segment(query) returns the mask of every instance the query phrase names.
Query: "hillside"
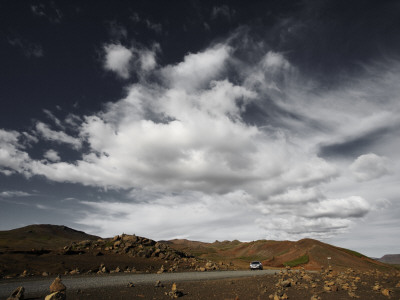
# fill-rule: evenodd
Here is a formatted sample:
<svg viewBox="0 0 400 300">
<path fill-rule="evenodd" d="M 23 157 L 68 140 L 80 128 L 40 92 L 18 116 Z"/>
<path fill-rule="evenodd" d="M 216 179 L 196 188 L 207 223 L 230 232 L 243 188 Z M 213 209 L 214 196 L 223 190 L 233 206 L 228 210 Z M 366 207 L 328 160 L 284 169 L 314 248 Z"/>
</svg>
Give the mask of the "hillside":
<svg viewBox="0 0 400 300">
<path fill-rule="evenodd" d="M 102 238 L 84 233 L 64 226 L 48 225 L 31 225 L 21 228 L 0 232 L 0 278 L 9 278 L 33 276 L 45 276 L 57 274 L 71 275 L 99 273 L 97 274 L 124 272 L 129 273 L 157 273 L 183 271 L 229 270 L 234 268 L 233 266 L 219 265 L 194 257 L 190 254 L 172 248 L 167 245 L 142 237 L 124 234 L 109 238 Z"/>
<path fill-rule="evenodd" d="M 44 224 L 38 225 L 31 225 L 7 231 L 0 231 L 0 250 L 12 249 L 15 250 L 31 250 L 32 248 L 41 249 L 41 248 L 48 249 L 54 249 L 65 246 L 65 245 L 75 241 L 90 240 L 96 240 L 100 237 L 87 234 L 81 231 L 78 231 L 65 226 Z"/>
<path fill-rule="evenodd" d="M 189 252 L 201 258 L 209 259 L 215 261 L 221 261 L 227 263 L 232 262 L 236 265 L 242 268 L 248 268 L 249 262 L 255 260 L 261 261 L 265 267 L 279 268 L 288 265 L 293 267 L 300 266 L 310 270 L 317 270 L 328 267 L 328 257 L 330 257 L 330 266 L 340 269 L 352 268 L 361 270 L 376 269 L 385 269 L 390 267 L 380 262 L 378 262 L 354 251 L 337 247 L 311 239 L 303 239 L 297 242 L 287 241 L 277 241 L 261 240 L 250 242 L 229 241 L 209 243 L 205 243 L 182 240 L 174 240 L 168 241 L 169 246 L 180 250 Z"/>
<path fill-rule="evenodd" d="M 379 259 L 377 259 L 381 262 L 389 264 L 393 264 L 400 265 L 400 254 L 387 254 L 385 255 Z"/>
</svg>

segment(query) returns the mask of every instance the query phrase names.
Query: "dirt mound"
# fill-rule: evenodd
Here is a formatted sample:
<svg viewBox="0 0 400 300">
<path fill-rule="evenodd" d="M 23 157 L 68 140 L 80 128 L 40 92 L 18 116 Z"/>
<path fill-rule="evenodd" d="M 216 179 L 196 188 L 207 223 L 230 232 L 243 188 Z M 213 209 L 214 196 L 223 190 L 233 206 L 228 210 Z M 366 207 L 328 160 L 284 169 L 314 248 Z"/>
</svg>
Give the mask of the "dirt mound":
<svg viewBox="0 0 400 300">
<path fill-rule="evenodd" d="M 24 251 L 22 250 L 41 249 L 55 249 L 73 241 L 90 240 L 96 240 L 100 238 L 98 236 L 90 235 L 83 232 L 75 230 L 65 226 L 43 224 L 38 225 L 31 225 L 7 231 L 0 231 L 0 252 L 8 249 Z"/>
</svg>

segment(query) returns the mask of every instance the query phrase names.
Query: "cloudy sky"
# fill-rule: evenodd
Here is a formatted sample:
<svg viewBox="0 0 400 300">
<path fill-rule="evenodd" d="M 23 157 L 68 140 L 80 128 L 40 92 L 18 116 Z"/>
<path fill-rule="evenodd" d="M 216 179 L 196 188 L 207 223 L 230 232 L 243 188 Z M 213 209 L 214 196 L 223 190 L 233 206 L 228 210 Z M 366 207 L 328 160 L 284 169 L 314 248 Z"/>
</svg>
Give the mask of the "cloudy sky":
<svg viewBox="0 0 400 300">
<path fill-rule="evenodd" d="M 35 223 L 61 224 L 105 237 L 123 233 L 136 234 L 155 239 L 184 238 L 205 241 L 240 239 L 244 242 L 259 239 L 294 240 L 309 237 L 378 257 L 388 253 L 400 253 L 400 206 L 399 193 L 400 171 L 400 6 L 398 1 L 343 1 L 339 0 L 267 1 L 7 1 L 0 2 L 0 208 L 0 231 Z"/>
</svg>

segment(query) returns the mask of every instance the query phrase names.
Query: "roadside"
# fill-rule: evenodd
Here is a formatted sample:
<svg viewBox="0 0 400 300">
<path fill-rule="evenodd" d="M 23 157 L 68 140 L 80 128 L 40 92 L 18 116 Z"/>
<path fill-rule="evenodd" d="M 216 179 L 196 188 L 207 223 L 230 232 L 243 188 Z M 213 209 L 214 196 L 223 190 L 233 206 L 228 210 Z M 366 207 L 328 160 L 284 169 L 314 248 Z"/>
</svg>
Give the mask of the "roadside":
<svg viewBox="0 0 400 300">
<path fill-rule="evenodd" d="M 235 300 L 242 299 L 272 299 L 276 300 L 297 299 L 326 300 L 349 299 L 372 299 L 376 300 L 397 299 L 400 294 L 400 272 L 360 271 L 349 269 L 343 272 L 328 270 L 320 272 L 309 272 L 302 270 L 293 270 L 289 268 L 285 270 L 243 271 L 187 272 L 183 273 L 107 275 L 90 275 L 61 278 L 67 288 L 66 297 L 70 300 L 79 300 L 94 299 L 98 300 L 119 299 L 170 299 L 180 297 L 184 300 L 213 299 Z M 42 299 L 49 294 L 50 280 L 30 278 L 31 279 L 13 279 L 0 281 L 1 299 L 5 299 L 12 291 L 13 287 L 20 285 L 25 287 L 25 300 L 35 300 Z"/>
<path fill-rule="evenodd" d="M 280 270 L 263 270 L 259 271 L 224 271 L 202 272 L 185 272 L 154 274 L 129 274 L 121 273 L 97 275 L 62 276 L 62 280 L 68 291 L 73 290 L 84 290 L 102 288 L 115 288 L 119 289 L 126 286 L 130 281 L 137 285 L 144 285 L 153 284 L 158 280 L 165 283 L 189 281 L 215 280 L 220 279 L 244 277 L 249 277 L 274 274 Z M 4 279 L 0 281 L 0 297 L 7 297 L 15 289 L 19 286 L 24 286 L 26 297 L 35 297 L 38 295 L 46 295 L 50 285 L 54 278 L 40 278 L 32 277 L 28 278 Z"/>
</svg>

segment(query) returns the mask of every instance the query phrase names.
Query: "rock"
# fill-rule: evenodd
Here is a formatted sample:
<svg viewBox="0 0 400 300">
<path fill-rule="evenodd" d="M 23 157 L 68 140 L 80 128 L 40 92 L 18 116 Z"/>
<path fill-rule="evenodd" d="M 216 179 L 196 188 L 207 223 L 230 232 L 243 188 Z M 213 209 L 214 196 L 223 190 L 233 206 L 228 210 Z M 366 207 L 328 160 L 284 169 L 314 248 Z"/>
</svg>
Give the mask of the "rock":
<svg viewBox="0 0 400 300">
<path fill-rule="evenodd" d="M 390 297 L 390 296 L 392 292 L 392 291 L 388 289 L 384 289 L 380 292 L 385 296 Z"/>
<path fill-rule="evenodd" d="M 115 242 L 114 241 L 113 247 L 116 248 L 120 247 L 121 243 L 121 241 L 119 240 Z"/>
<path fill-rule="evenodd" d="M 78 245 L 84 248 L 89 247 L 90 247 L 90 246 L 92 242 L 89 240 L 85 240 L 80 242 L 79 241 Z"/>
<path fill-rule="evenodd" d="M 165 272 L 165 271 L 163 264 L 158 272 L 157 270 L 157 274 L 161 274 Z"/>
<path fill-rule="evenodd" d="M 352 298 L 359 298 L 359 296 L 357 296 L 354 292 L 350 291 L 349 290 L 348 295 Z"/>
<path fill-rule="evenodd" d="M 99 274 L 104 273 L 108 273 L 108 271 L 104 264 L 101 264 L 97 273 Z"/>
<path fill-rule="evenodd" d="M 160 282 L 162 281 L 157 280 L 155 284 L 155 287 L 164 287 L 164 285 Z"/>
<path fill-rule="evenodd" d="M 29 276 L 28 271 L 26 270 L 24 270 L 22 274 L 21 273 L 20 277 L 25 277 Z"/>
<path fill-rule="evenodd" d="M 69 272 L 70 275 L 75 275 L 80 274 L 80 272 L 78 268 L 75 269 Z"/>
<path fill-rule="evenodd" d="M 62 282 L 60 276 L 57 276 L 55 280 L 54 280 L 50 286 L 50 293 L 61 292 L 62 292 L 66 291 L 66 287 Z"/>
<path fill-rule="evenodd" d="M 23 300 L 24 298 L 24 294 L 25 290 L 24 287 L 21 286 L 19 287 L 13 291 L 13 293 L 6 299 L 9 300 Z"/>
<path fill-rule="evenodd" d="M 375 286 L 373 288 L 374 291 L 380 291 L 381 290 L 381 286 L 379 284 L 375 284 Z"/>
<path fill-rule="evenodd" d="M 207 262 L 205 266 L 205 269 L 208 270 L 214 270 L 218 267 L 213 263 L 211 262 Z"/>
<path fill-rule="evenodd" d="M 200 266 L 199 271 L 202 272 L 206 271 L 206 268 L 202 267 L 201 268 Z"/>
<path fill-rule="evenodd" d="M 312 295 L 310 300 L 321 300 L 321 298 L 317 295 Z"/>
<path fill-rule="evenodd" d="M 280 286 L 285 287 L 290 287 L 291 285 L 291 281 L 289 280 L 283 280 L 285 281 L 281 281 L 279 284 Z"/>
<path fill-rule="evenodd" d="M 304 280 L 308 282 L 310 282 L 312 279 L 313 278 L 309 275 L 307 274 L 302 277 L 303 279 Z"/>
<path fill-rule="evenodd" d="M 42 276 L 46 277 L 49 276 L 48 272 L 44 272 L 43 271 Z"/>
<path fill-rule="evenodd" d="M 335 285 L 334 285 L 330 287 L 331 289 L 331 291 L 335 292 L 339 290 L 339 288 Z"/>
<path fill-rule="evenodd" d="M 170 292 L 166 293 L 164 293 L 172 298 L 176 298 L 181 297 L 184 295 L 183 292 L 182 292 L 177 289 L 177 287 L 176 283 L 173 283 L 172 287 Z"/>
<path fill-rule="evenodd" d="M 66 294 L 63 292 L 53 292 L 55 293 L 51 293 L 51 294 L 46 296 L 45 299 L 46 300 L 66 300 Z"/>
<path fill-rule="evenodd" d="M 330 286 L 324 286 L 324 291 L 328 291 L 328 292 L 332 290 Z"/>
</svg>

